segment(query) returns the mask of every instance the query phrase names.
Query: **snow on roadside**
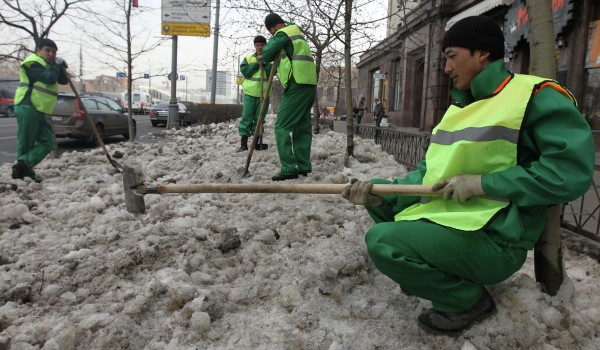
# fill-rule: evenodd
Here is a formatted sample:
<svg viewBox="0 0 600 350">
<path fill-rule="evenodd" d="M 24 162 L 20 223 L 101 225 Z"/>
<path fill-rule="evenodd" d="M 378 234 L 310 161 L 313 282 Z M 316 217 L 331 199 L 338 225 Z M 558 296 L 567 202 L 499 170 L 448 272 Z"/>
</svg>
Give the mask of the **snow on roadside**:
<svg viewBox="0 0 600 350">
<path fill-rule="evenodd" d="M 363 237 L 372 222 L 365 210 L 336 195 L 255 194 L 174 194 L 145 196 L 146 213 L 130 214 L 125 208 L 121 175 L 115 172 L 99 149 L 82 152 L 68 152 L 55 159 L 47 159 L 35 169 L 45 179 L 40 183 L 10 180 L 10 164 L 0 165 L 0 183 L 16 183 L 19 189 L 0 188 L 0 348 L 21 349 L 120 349 L 461 349 L 595 349 L 599 340 L 600 294 L 596 293 L 600 274 L 599 262 L 575 251 L 565 250 L 569 279 L 555 298 L 544 294 L 535 282 L 531 256 L 522 270 L 506 282 L 488 287 L 498 306 L 497 314 L 456 338 L 428 335 L 416 326 L 416 316 L 431 303 L 401 293 L 398 286 L 374 268 L 366 253 Z M 225 123 L 163 131 L 146 142 L 111 144 L 108 149 L 125 154 L 118 162 L 133 158 L 142 164 L 147 183 L 266 183 L 280 169 L 272 134 L 273 116 L 269 116 L 265 141 L 271 148 L 254 152 L 248 178 L 239 179 L 248 153 L 236 153 L 239 140 L 235 123 Z M 345 135 L 329 131 L 314 136 L 312 150 L 313 174 L 286 183 L 347 183 L 351 178 L 402 177 L 407 171 L 370 140 L 356 139 L 355 154 L 349 167 L 344 167 Z"/>
</svg>

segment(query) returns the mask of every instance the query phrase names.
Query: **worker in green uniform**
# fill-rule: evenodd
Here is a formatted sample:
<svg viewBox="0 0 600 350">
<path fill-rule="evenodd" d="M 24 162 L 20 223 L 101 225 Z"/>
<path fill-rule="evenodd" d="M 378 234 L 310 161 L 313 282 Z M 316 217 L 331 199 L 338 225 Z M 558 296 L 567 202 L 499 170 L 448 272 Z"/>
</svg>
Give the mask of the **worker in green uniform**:
<svg viewBox="0 0 600 350">
<path fill-rule="evenodd" d="M 66 67 L 66 63 L 63 59 L 56 57 L 57 47 L 54 41 L 44 38 L 38 41 L 35 53 L 28 56 L 20 65 L 20 83 L 15 93 L 14 102 L 18 128 L 17 133 L 17 161 L 12 167 L 12 178 L 17 179 L 23 179 L 29 177 L 35 180 L 36 178 L 33 168 L 54 148 L 55 140 L 52 128 L 47 119 L 47 115 L 52 114 L 57 100 L 58 84 L 67 84 L 68 80 L 63 73 L 63 66 Z"/>
<path fill-rule="evenodd" d="M 276 143 L 281 167 L 279 173 L 271 178 L 275 181 L 280 181 L 298 178 L 299 174 L 305 176 L 312 171 L 312 167 L 310 158 L 312 141 L 311 108 L 315 99 L 317 80 L 316 67 L 310 48 L 299 27 L 293 23 L 286 23 L 278 14 L 271 13 L 265 17 L 265 28 L 273 35 L 263 49 L 262 61 L 271 62 L 275 59 L 276 54 L 280 52 L 281 61 L 277 69 L 277 74 L 284 90 L 280 103 L 274 128 Z"/>
<path fill-rule="evenodd" d="M 240 66 L 240 70 L 244 78 L 242 85 L 244 96 L 242 116 L 238 128 L 241 139 L 241 143 L 238 152 L 248 150 L 247 142 L 249 137 L 254 135 L 259 117 L 261 106 L 261 93 L 264 94 L 265 102 L 265 107 L 262 118 L 266 114 L 268 103 L 268 97 L 270 92 L 266 91 L 268 83 L 268 76 L 270 72 L 272 64 L 268 64 L 262 68 L 256 57 L 262 55 L 262 50 L 266 43 L 266 38 L 258 34 L 253 40 L 255 52 L 245 57 Z M 258 151 L 263 148 L 257 148 Z M 260 135 L 263 134 L 261 129 Z"/>
<path fill-rule="evenodd" d="M 445 72 L 453 81 L 455 88 L 451 93 L 454 101 L 432 133 L 430 146 L 423 161 L 403 178 L 394 180 L 376 179 L 354 182 L 345 188 L 342 196 L 355 204 L 363 204 L 376 223 L 367 233 L 365 239 L 369 256 L 377 268 L 400 285 L 406 292 L 431 301 L 434 308 L 421 312 L 416 323 L 426 331 L 439 334 L 458 334 L 474 323 L 491 315 L 495 310 L 494 302 L 484 285 L 500 283 L 519 270 L 544 229 L 549 206 L 573 201 L 589 189 L 594 171 L 595 147 L 590 128 L 578 110 L 576 102 L 568 90 L 553 80 L 508 72 L 503 61 L 504 37 L 501 28 L 487 16 L 471 16 L 458 21 L 443 35 L 442 48 L 446 59 Z M 436 197 L 375 196 L 370 193 L 373 184 L 426 184 L 443 194 Z"/>
</svg>

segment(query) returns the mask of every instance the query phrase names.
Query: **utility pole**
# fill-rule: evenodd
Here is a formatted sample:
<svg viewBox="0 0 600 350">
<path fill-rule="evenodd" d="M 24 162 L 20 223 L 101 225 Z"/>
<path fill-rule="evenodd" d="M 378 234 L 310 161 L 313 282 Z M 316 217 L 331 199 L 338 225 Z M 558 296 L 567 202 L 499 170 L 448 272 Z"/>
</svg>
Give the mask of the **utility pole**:
<svg viewBox="0 0 600 350">
<path fill-rule="evenodd" d="M 177 73 L 177 42 L 178 36 L 174 35 L 172 38 L 172 69 L 170 74 L 171 86 L 171 94 L 169 104 L 169 111 L 167 120 L 167 124 L 166 128 L 169 129 L 174 122 L 178 119 L 178 108 L 176 92 L 176 84 L 178 76 Z"/>
<path fill-rule="evenodd" d="M 216 102 L 217 73 L 217 64 L 218 50 L 219 28 L 219 18 L 220 4 L 220 0 L 216 0 L 215 26 L 214 35 L 213 59 L 212 68 L 211 96 L 211 104 L 215 104 Z"/>
</svg>

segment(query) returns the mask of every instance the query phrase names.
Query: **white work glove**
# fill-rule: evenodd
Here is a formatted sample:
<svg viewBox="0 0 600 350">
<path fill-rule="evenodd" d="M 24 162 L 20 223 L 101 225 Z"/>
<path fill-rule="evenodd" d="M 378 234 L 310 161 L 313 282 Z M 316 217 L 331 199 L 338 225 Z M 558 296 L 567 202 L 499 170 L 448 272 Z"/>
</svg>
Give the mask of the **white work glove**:
<svg viewBox="0 0 600 350">
<path fill-rule="evenodd" d="M 65 60 L 59 57 L 56 57 L 55 59 L 55 63 L 64 67 L 64 68 L 68 68 L 68 66 Z"/>
<path fill-rule="evenodd" d="M 383 203 L 382 198 L 371 194 L 371 190 L 373 186 L 373 184 L 367 181 L 361 181 L 357 179 L 352 179 L 350 184 L 345 187 L 342 193 L 342 197 L 354 204 L 360 205 L 379 206 Z"/>
<path fill-rule="evenodd" d="M 461 174 L 463 175 L 457 175 L 448 179 L 440 181 L 432 186 L 432 191 L 443 190 L 442 196 L 444 200 L 449 200 L 451 199 L 455 201 L 464 202 L 475 196 L 483 196 L 485 193 L 482 188 L 481 179 L 481 175 Z"/>
</svg>

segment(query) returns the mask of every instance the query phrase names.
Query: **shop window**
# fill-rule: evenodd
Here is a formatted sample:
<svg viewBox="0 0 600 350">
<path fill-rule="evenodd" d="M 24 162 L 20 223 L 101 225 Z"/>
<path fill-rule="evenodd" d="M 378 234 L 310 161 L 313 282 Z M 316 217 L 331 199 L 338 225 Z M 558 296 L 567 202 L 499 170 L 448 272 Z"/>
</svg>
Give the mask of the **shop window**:
<svg viewBox="0 0 600 350">
<path fill-rule="evenodd" d="M 381 81 L 379 78 L 380 74 L 380 70 L 377 70 L 371 73 L 371 99 L 369 102 L 370 108 L 368 108 L 372 111 L 374 107 L 374 99 L 376 98 L 380 99 L 380 85 Z"/>
</svg>

